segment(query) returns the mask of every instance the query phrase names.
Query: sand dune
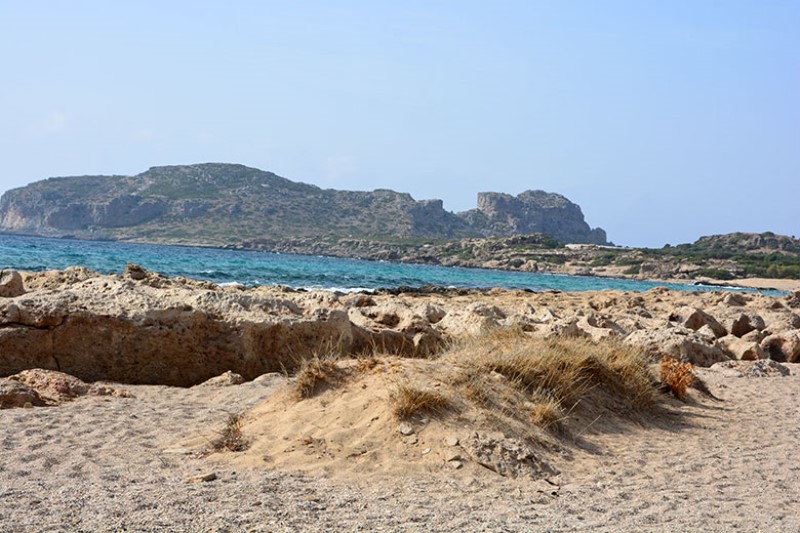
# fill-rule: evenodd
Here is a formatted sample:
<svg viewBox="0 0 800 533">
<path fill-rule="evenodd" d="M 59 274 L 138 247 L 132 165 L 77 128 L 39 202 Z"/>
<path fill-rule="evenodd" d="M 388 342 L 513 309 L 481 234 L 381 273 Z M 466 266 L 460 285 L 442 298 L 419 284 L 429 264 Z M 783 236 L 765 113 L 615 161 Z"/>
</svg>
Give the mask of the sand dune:
<svg viewBox="0 0 800 533">
<path fill-rule="evenodd" d="M 56 408 L 0 410 L 3 453 L 0 457 L 0 531 L 331 531 L 354 530 L 421 531 L 541 530 L 546 531 L 795 531 L 800 525 L 795 503 L 800 489 L 800 470 L 795 455 L 800 436 L 800 365 L 786 364 L 793 374 L 786 377 L 737 377 L 735 371 L 715 368 L 699 371 L 720 402 L 695 394 L 688 403 L 665 399 L 670 414 L 655 424 L 629 424 L 610 432 L 601 421 L 587 426 L 568 456 L 552 455 L 547 458 L 560 473 L 544 480 L 515 479 L 449 467 L 442 459 L 430 462 L 430 471 L 352 471 L 339 476 L 319 476 L 319 470 L 304 473 L 264 463 L 257 468 L 238 464 L 231 453 L 198 457 L 185 442 L 210 437 L 223 428 L 230 414 L 252 409 L 283 389 L 286 379 L 276 375 L 240 385 L 221 388 L 197 387 L 186 389 L 157 386 L 128 386 L 133 398 L 83 397 Z M 399 447 L 408 446 L 399 433 L 391 436 Z M 304 446 L 287 440 L 287 448 Z M 383 462 L 393 462 L 390 449 Z M 199 481 L 211 473 L 216 479 Z"/>
</svg>

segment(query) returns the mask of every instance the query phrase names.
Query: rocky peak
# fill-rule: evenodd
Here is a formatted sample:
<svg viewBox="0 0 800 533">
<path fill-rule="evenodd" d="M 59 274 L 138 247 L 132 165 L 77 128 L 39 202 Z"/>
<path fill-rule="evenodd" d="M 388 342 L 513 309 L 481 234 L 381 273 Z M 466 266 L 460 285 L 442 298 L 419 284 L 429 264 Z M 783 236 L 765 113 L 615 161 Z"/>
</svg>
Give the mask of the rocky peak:
<svg viewBox="0 0 800 533">
<path fill-rule="evenodd" d="M 545 233 L 562 242 L 606 244 L 606 233 L 600 228 L 592 229 L 585 221 L 580 207 L 559 194 L 536 190 L 528 190 L 516 196 L 502 193 L 486 192 L 478 194 L 477 209 L 469 211 L 463 215 L 486 236 L 494 235 L 503 236 L 519 234 Z"/>
</svg>

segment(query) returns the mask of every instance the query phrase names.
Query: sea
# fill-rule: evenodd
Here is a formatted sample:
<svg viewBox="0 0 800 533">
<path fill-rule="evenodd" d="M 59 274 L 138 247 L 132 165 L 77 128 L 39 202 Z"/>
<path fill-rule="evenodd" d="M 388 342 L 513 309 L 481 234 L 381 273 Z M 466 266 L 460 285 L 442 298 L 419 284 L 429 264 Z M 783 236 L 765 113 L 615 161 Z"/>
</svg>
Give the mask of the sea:
<svg viewBox="0 0 800 533">
<path fill-rule="evenodd" d="M 461 288 L 489 288 L 524 289 L 536 291 L 592 291 L 609 289 L 642 292 L 660 285 L 674 290 L 697 291 L 721 290 L 717 287 L 584 276 L 576 276 L 411 264 L 389 262 L 214 248 L 48 238 L 0 234 L 0 269 L 40 271 L 80 266 L 105 274 L 121 273 L 128 261 L 170 277 L 179 276 L 227 285 L 239 284 L 246 286 L 269 285 L 308 289 L 325 289 L 343 292 L 365 291 L 386 288 L 435 286 Z M 776 291 L 759 291 L 768 294 L 782 294 Z M 725 290 L 746 290 L 726 286 Z"/>
</svg>

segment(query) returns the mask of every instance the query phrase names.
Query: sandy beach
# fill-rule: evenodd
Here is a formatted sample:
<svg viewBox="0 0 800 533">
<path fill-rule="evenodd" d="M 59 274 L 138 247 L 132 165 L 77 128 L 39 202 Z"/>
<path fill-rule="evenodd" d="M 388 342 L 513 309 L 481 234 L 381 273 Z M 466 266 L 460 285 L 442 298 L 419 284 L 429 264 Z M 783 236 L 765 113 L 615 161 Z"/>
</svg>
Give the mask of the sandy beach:
<svg viewBox="0 0 800 533">
<path fill-rule="evenodd" d="M 82 269 L 6 277 L 0 302 L 0 371 L 0 428 L 0 532 L 137 531 L 798 531 L 800 522 L 795 503 L 800 486 L 800 469 L 795 460 L 800 414 L 800 294 L 769 296 L 723 292 L 695 293 L 654 289 L 645 293 L 606 291 L 588 293 L 440 290 L 352 295 L 270 288 L 222 288 L 203 282 L 167 278 L 131 268 L 121 276 L 102 276 Z M 506 365 L 523 363 L 541 351 L 583 361 L 574 383 L 584 394 L 567 404 L 554 391 L 570 394 L 547 377 L 536 386 L 537 365 L 516 373 Z M 684 402 L 657 388 L 658 360 L 681 361 L 706 388 L 690 388 Z M 430 415 L 398 415 L 396 394 L 404 388 L 429 392 L 446 406 Z M 641 358 L 649 407 L 637 406 L 620 388 L 634 367 L 612 363 L 623 352 Z M 335 347 L 334 359 L 318 361 L 323 388 L 298 397 L 301 381 L 309 378 L 308 358 Z M 603 352 L 612 366 L 586 355 Z"/>
<path fill-rule="evenodd" d="M 127 386 L 134 398 L 82 398 L 59 407 L 0 410 L 3 454 L 0 458 L 0 531 L 443 531 L 797 531 L 800 524 L 795 502 L 800 486 L 800 470 L 794 457 L 800 433 L 800 365 L 787 365 L 793 374 L 786 377 L 737 377 L 735 371 L 718 369 L 701 372 L 719 402 L 695 396 L 687 403 L 667 399 L 669 414 L 651 424 L 609 428 L 600 420 L 581 433 L 581 445 L 571 447 L 571 458 L 550 457 L 561 473 L 539 481 L 507 479 L 489 472 L 476 475 L 442 465 L 428 474 L 390 475 L 368 471 L 329 476 L 272 468 L 245 468 L 231 464 L 231 453 L 200 458 L 180 445 L 188 438 L 221 431 L 229 414 L 253 407 L 287 385 L 278 374 L 257 381 L 218 389 L 202 387 Z M 212 481 L 199 480 L 213 474 Z"/>
</svg>

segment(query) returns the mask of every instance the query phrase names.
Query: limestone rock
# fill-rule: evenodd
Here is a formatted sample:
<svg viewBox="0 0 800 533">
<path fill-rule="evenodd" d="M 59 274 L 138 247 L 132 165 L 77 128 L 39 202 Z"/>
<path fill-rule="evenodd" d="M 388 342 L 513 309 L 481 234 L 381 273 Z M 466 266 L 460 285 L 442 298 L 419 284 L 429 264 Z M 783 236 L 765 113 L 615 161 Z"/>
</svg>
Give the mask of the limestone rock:
<svg viewBox="0 0 800 533">
<path fill-rule="evenodd" d="M 745 340 L 734 335 L 728 335 L 717 340 L 717 345 L 726 353 L 733 358 L 739 360 L 752 360 L 767 359 L 768 355 L 758 342 Z"/>
<path fill-rule="evenodd" d="M 19 272 L 15 270 L 0 270 L 0 297 L 13 298 L 25 294 L 25 289 L 23 279 Z"/>
<path fill-rule="evenodd" d="M 787 367 L 773 360 L 759 360 L 755 361 L 729 361 L 718 363 L 712 366 L 711 370 L 731 371 L 733 376 L 744 377 L 764 377 L 787 376 L 791 373 Z"/>
<path fill-rule="evenodd" d="M 800 362 L 800 330 L 790 330 L 768 336 L 762 341 L 761 346 L 772 360 L 783 362 L 796 363 Z"/>
<path fill-rule="evenodd" d="M 732 336 L 741 337 L 754 330 L 762 330 L 766 327 L 764 319 L 759 315 L 751 311 L 743 311 L 730 315 L 721 321 L 724 327 Z"/>
<path fill-rule="evenodd" d="M 128 278 L 135 280 L 142 280 L 148 277 L 149 272 L 141 266 L 128 262 L 122 274 L 123 277 Z"/>
<path fill-rule="evenodd" d="M 470 455 L 472 459 L 482 466 L 491 470 L 504 477 L 515 478 L 521 477 L 538 479 L 555 472 L 552 468 L 538 457 L 534 450 L 525 443 L 512 438 L 503 438 L 499 439 L 491 435 L 479 434 L 473 434 L 468 439 L 463 439 L 461 445 Z"/>
<path fill-rule="evenodd" d="M 688 306 L 684 306 L 672 312 L 669 317 L 670 322 L 676 322 L 686 328 L 697 331 L 704 326 L 708 326 L 718 338 L 723 336 L 727 333 L 725 329 L 714 317 L 702 310 Z"/>
<path fill-rule="evenodd" d="M 0 409 L 30 406 L 45 406 L 50 404 L 46 400 L 42 398 L 36 390 L 21 382 L 6 378 L 0 378 Z"/>
<path fill-rule="evenodd" d="M 538 233 L 544 233 L 562 242 L 606 244 L 606 232 L 599 228 L 592 229 L 585 221 L 580 207 L 561 195 L 537 190 L 524 192 L 516 196 L 500 193 L 479 193 L 476 208 L 460 215 L 472 225 L 488 235 L 514 235 Z"/>
<path fill-rule="evenodd" d="M 710 344 L 704 339 L 691 330 L 681 327 L 664 329 L 645 329 L 634 331 L 625 338 L 625 343 L 642 349 L 649 354 L 654 362 L 659 361 L 664 354 L 684 362 L 689 362 L 695 365 L 706 367 L 718 362 L 729 360 L 731 358 L 719 348 Z"/>
<path fill-rule="evenodd" d="M 37 391 L 42 397 L 59 403 L 83 396 L 100 396 L 131 397 L 129 392 L 114 385 L 100 382 L 94 383 L 87 383 L 73 376 L 59 371 L 36 368 L 20 372 L 7 378 L 23 384 Z"/>
<path fill-rule="evenodd" d="M 221 387 L 237 385 L 244 383 L 245 379 L 239 374 L 238 374 L 229 370 L 220 375 L 212 378 L 211 378 L 200 384 L 197 386 L 204 387 Z"/>
</svg>

